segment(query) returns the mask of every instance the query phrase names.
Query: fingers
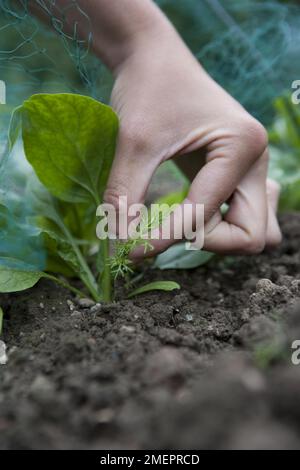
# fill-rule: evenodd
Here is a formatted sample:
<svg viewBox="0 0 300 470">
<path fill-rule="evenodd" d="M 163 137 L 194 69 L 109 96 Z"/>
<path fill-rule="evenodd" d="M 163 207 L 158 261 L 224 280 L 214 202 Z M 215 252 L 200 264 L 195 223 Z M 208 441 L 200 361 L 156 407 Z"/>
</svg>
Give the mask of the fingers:
<svg viewBox="0 0 300 470">
<path fill-rule="evenodd" d="M 222 139 L 207 146 L 208 155 L 207 162 L 196 176 L 193 182 L 188 197 L 177 211 L 185 210 L 188 205 L 194 209 L 197 204 L 203 204 L 205 209 L 205 238 L 204 249 L 217 253 L 228 254 L 252 254 L 261 252 L 265 247 L 275 247 L 281 240 L 281 234 L 276 215 L 280 189 L 276 182 L 267 179 L 268 159 L 268 152 L 264 150 L 266 146 L 265 132 L 256 121 L 251 121 L 243 138 L 225 134 Z M 118 211 L 121 197 L 126 197 L 128 205 L 142 203 L 154 172 L 159 162 L 156 158 L 146 158 L 149 152 L 142 140 L 121 131 L 116 155 L 105 195 L 105 202 L 112 204 Z M 184 236 L 184 229 L 179 212 L 175 212 L 163 223 L 171 228 L 170 236 L 166 239 L 161 238 L 162 226 L 157 230 L 158 236 L 150 242 L 155 249 L 151 252 L 151 257 L 164 250 Z M 223 217 L 220 212 L 220 206 L 230 199 L 229 211 Z M 195 210 L 188 211 L 189 220 L 185 220 L 191 227 L 195 220 Z M 142 247 L 133 254 L 133 259 L 137 260 L 145 255 Z M 261 158 L 256 158 L 260 151 Z"/>
<path fill-rule="evenodd" d="M 231 254 L 253 254 L 260 253 L 265 248 L 268 222 L 268 209 L 266 181 L 268 162 L 268 156 L 266 151 L 249 171 L 241 181 L 236 190 L 231 201 L 229 210 L 223 219 L 216 220 L 211 220 L 206 228 L 205 239 L 205 249 L 218 253 Z"/>
<path fill-rule="evenodd" d="M 136 131 L 132 132 L 125 131 L 122 127 L 120 130 L 116 154 L 115 157 L 107 186 L 104 196 L 104 202 L 113 206 L 117 213 L 121 210 L 128 210 L 122 205 L 126 197 L 128 209 L 131 205 L 143 203 L 149 185 L 157 166 L 156 159 L 152 158 L 147 154 L 148 150 L 145 145 L 143 139 L 139 137 Z"/>
<path fill-rule="evenodd" d="M 223 219 L 220 212 L 216 213 L 206 226 L 205 231 L 205 243 L 204 248 L 209 251 L 224 254 L 256 254 L 262 252 L 265 247 L 270 248 L 276 247 L 281 241 L 282 237 L 276 215 L 280 191 L 280 186 L 274 181 L 270 180 L 266 180 L 268 165 L 268 152 L 266 151 L 262 156 L 252 167 L 241 181 L 236 190 L 230 203 L 230 208 Z"/>
<path fill-rule="evenodd" d="M 237 129 L 238 134 L 234 135 L 223 130 L 222 138 L 217 139 L 207 146 L 207 152 L 208 156 L 206 165 L 202 168 L 192 183 L 189 194 L 183 205 L 183 211 L 189 205 L 195 207 L 197 203 L 205 206 L 205 221 L 215 224 L 206 235 L 208 239 L 205 243 L 205 248 L 218 252 L 229 252 L 237 246 L 239 250 L 246 245 L 247 251 L 256 252 L 261 248 L 263 236 L 266 232 L 267 218 L 266 187 L 267 157 L 257 158 L 263 154 L 267 144 L 266 132 L 257 121 L 250 119 L 248 121 L 232 127 Z M 152 256 L 164 250 L 175 242 L 174 233 L 178 233 L 176 214 L 172 218 L 171 227 L 174 228 L 168 240 L 152 240 L 153 249 Z M 227 216 L 227 220 L 223 222 L 219 213 L 219 209 L 223 203 L 233 196 Z M 247 227 L 246 219 L 257 220 L 258 216 L 262 222 L 258 225 Z M 136 252 L 133 257 L 139 257 L 142 253 Z M 193 220 L 187 220 L 188 224 L 192 225 Z M 254 242 L 250 241 L 254 236 Z M 237 225 L 234 224 L 237 218 Z M 166 224 L 170 223 L 167 219 Z"/>
</svg>

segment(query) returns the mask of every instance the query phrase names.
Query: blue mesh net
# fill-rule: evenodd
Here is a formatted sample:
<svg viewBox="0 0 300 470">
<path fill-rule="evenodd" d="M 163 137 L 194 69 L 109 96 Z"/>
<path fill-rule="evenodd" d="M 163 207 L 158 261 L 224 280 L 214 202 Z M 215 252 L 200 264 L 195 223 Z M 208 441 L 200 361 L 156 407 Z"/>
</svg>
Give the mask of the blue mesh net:
<svg viewBox="0 0 300 470">
<path fill-rule="evenodd" d="M 256 116 L 267 122 L 273 99 L 290 87 L 293 80 L 300 76 L 299 48 L 300 40 L 300 5 L 276 1 L 240 0 L 156 0 L 160 7 L 166 12 L 190 47 L 212 76 Z M 65 91 L 82 92 L 107 102 L 112 81 L 108 72 L 91 52 L 92 34 L 89 18 L 76 1 L 40 0 L 0 0 L 0 79 L 6 81 L 8 99 L 11 104 L 17 104 L 30 94 L 42 91 Z M 29 6 L 36 4 L 42 10 L 49 26 L 44 26 L 29 11 Z M 79 36 L 79 23 L 84 23 L 85 38 Z M 76 16 L 75 24 L 70 24 L 70 16 Z"/>
<path fill-rule="evenodd" d="M 213 77 L 253 114 L 267 124 L 272 116 L 272 103 L 275 98 L 291 87 L 292 81 L 300 76 L 300 63 L 298 59 L 300 46 L 300 7 L 295 4 L 272 1 L 242 0 L 206 0 L 202 1 L 188 0 L 184 2 L 168 0 L 161 0 L 157 2 L 164 8 L 176 26 L 197 57 Z"/>
<path fill-rule="evenodd" d="M 253 114 L 268 125 L 273 119 L 273 100 L 290 88 L 293 81 L 300 78 L 300 6 L 295 3 L 281 1 L 239 0 L 156 0 L 160 7 L 164 10 L 194 53 L 211 75 Z M 22 176 L 25 170 L 21 165 L 22 157 L 21 147 L 9 160 L 9 164 L 5 164 L 7 128 L 12 109 L 33 93 L 44 92 L 75 92 L 87 94 L 103 101 L 108 101 L 112 84 L 112 76 L 91 51 L 92 37 L 90 21 L 83 9 L 73 0 L 63 2 L 64 8 L 58 0 L 0 0 L 0 79 L 7 84 L 7 106 L 0 105 L 0 164 L 0 201 L 17 194 L 22 201 Z M 19 247 L 14 246 L 14 250 L 20 250 L 20 258 L 25 257 L 21 247 L 31 240 L 31 229 L 24 226 L 25 216 L 30 210 L 23 202 L 18 210 L 24 217 L 19 218 L 21 234 Z M 43 12 L 46 21 L 42 24 L 28 9 L 37 5 Z M 85 37 L 79 36 L 79 26 L 84 22 Z M 70 22 L 70 17 L 76 17 L 76 21 Z M 15 232 L 12 239 L 16 242 Z"/>
</svg>

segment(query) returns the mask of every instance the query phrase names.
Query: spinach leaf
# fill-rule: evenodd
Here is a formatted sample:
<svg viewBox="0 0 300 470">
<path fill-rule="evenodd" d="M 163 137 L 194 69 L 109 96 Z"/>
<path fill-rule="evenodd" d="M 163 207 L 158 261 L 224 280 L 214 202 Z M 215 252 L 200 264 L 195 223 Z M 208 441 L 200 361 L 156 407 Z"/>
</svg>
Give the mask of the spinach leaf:
<svg viewBox="0 0 300 470">
<path fill-rule="evenodd" d="M 88 263 L 86 255 L 91 246 L 96 240 L 96 206 L 101 203 L 114 156 L 118 129 L 118 119 L 112 109 L 86 96 L 67 94 L 52 95 L 45 94 L 33 96 L 14 112 L 11 122 L 9 134 L 10 151 L 18 139 L 18 133 L 21 129 L 25 155 L 42 184 L 38 183 L 34 177 L 29 181 L 25 197 L 31 210 L 30 221 L 37 231 L 47 254 L 47 271 L 79 276 L 95 300 L 99 301 L 101 297 L 100 287 Z M 102 260 L 103 271 L 107 271 L 107 262 Z M 108 254 L 106 250 L 99 250 L 100 253 Z M 100 279 L 104 274 L 99 272 Z"/>
<path fill-rule="evenodd" d="M 0 292 L 3 293 L 19 292 L 30 288 L 34 286 L 43 276 L 42 272 L 28 270 L 19 268 L 15 268 L 3 265 L 0 264 Z"/>
<path fill-rule="evenodd" d="M 88 202 L 97 206 L 101 201 L 106 185 L 114 155 L 118 128 L 118 118 L 111 108 L 85 96 L 69 94 L 49 95 L 33 95 L 29 100 L 24 102 L 22 109 L 22 135 L 26 157 L 34 169 L 41 182 L 45 185 L 52 194 L 61 200 L 73 203 Z"/>
<path fill-rule="evenodd" d="M 171 281 L 157 281 L 148 284 L 142 287 L 136 289 L 129 294 L 128 297 L 129 298 L 148 292 L 157 290 L 160 291 L 171 291 L 175 290 L 180 289 L 180 285 L 178 283 Z"/>
<path fill-rule="evenodd" d="M 35 223 L 43 237 L 48 254 L 48 270 L 52 266 L 57 269 L 53 272 L 64 272 L 66 269 L 65 265 L 81 279 L 96 301 L 100 301 L 100 295 L 97 282 L 80 247 L 80 241 L 76 239 L 66 223 L 60 209 L 59 201 L 54 197 L 38 183 L 34 181 L 29 186 L 29 191 L 28 195 L 32 209 L 37 214 L 43 214 L 43 217 L 39 216 L 35 218 Z M 60 261 L 56 258 L 60 258 Z"/>
<path fill-rule="evenodd" d="M 197 267 L 201 266 L 207 263 L 215 254 L 208 252 L 200 250 L 187 250 L 185 244 L 186 243 L 180 243 L 170 247 L 167 251 L 161 254 L 157 257 L 153 267 L 163 270 L 172 269 L 193 269 Z"/>
</svg>

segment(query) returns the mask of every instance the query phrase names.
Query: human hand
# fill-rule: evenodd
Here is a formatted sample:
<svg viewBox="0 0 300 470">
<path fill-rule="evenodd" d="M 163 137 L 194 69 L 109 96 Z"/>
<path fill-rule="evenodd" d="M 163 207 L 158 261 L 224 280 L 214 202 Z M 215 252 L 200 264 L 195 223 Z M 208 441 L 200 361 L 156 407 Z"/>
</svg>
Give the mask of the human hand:
<svg viewBox="0 0 300 470">
<path fill-rule="evenodd" d="M 119 64 L 115 71 L 116 80 L 112 96 L 112 104 L 120 119 L 120 131 L 117 151 L 104 200 L 118 207 L 119 196 L 127 196 L 129 205 L 143 202 L 151 179 L 158 166 L 166 160 L 173 158 L 182 166 L 188 167 L 190 163 L 198 169 L 184 204 L 205 204 L 205 240 L 204 249 L 219 253 L 257 253 L 280 242 L 281 235 L 276 216 L 279 189 L 275 182 L 267 182 L 268 155 L 266 131 L 261 124 L 252 117 L 230 96 L 208 76 L 184 44 L 173 28 L 165 25 L 141 35 L 126 59 Z M 175 241 L 171 236 L 171 240 L 153 240 L 153 255 L 164 250 Z M 229 201 L 229 210 L 225 216 L 221 217 L 220 206 Z M 142 249 L 134 253 L 135 259 L 143 256 Z"/>
</svg>

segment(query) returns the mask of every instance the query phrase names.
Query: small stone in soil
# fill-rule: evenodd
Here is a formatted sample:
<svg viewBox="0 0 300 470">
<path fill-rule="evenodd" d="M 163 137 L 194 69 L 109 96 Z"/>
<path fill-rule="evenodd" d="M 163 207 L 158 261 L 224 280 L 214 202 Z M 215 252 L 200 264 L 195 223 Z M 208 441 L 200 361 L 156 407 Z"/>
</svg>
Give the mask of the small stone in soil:
<svg viewBox="0 0 300 470">
<path fill-rule="evenodd" d="M 185 317 L 188 322 L 194 321 L 193 320 L 193 315 L 191 314 L 187 314 L 186 317 Z"/>
<path fill-rule="evenodd" d="M 67 300 L 67 303 L 69 307 L 70 311 L 74 311 L 75 309 L 74 303 L 70 300 Z"/>
<path fill-rule="evenodd" d="M 91 308 L 95 306 L 95 302 L 93 300 L 86 298 L 80 298 L 82 299 L 78 299 L 77 302 L 79 306 L 79 307 L 84 308 Z"/>
<path fill-rule="evenodd" d="M 4 365 L 7 363 L 8 357 L 7 359 L 6 348 L 6 344 L 2 341 L 0 339 L 0 365 Z"/>
<path fill-rule="evenodd" d="M 261 279 L 257 282 L 256 289 L 257 291 L 272 292 L 273 292 L 275 286 L 274 285 L 271 280 L 267 279 Z"/>
<path fill-rule="evenodd" d="M 96 418 L 98 423 L 104 423 L 102 424 L 108 423 L 113 420 L 115 413 L 113 409 L 109 408 L 104 408 L 106 409 L 98 410 L 100 411 L 96 413 Z"/>
<path fill-rule="evenodd" d="M 81 312 L 80 312 L 76 310 L 71 314 L 71 318 L 77 321 L 82 319 L 82 315 Z"/>
<path fill-rule="evenodd" d="M 89 310 L 93 313 L 98 313 L 96 312 L 100 311 L 101 308 L 101 304 L 99 303 L 97 303 Z"/>
<path fill-rule="evenodd" d="M 124 325 L 121 327 L 121 331 L 127 332 L 130 333 L 134 333 L 136 330 L 136 328 L 132 326 L 128 325 Z"/>
</svg>

